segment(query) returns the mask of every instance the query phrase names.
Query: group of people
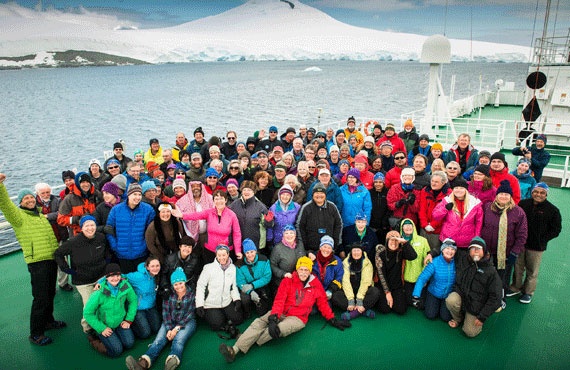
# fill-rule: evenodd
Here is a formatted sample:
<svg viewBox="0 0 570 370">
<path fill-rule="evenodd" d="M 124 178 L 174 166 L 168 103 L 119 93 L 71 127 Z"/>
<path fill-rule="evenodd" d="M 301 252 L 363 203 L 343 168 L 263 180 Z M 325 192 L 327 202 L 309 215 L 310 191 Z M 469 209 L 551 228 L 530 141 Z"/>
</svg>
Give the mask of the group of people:
<svg viewBox="0 0 570 370">
<path fill-rule="evenodd" d="M 538 135 L 532 148 L 513 148 L 513 155 L 520 155 L 516 170 L 510 171 L 504 154 L 477 150 L 471 145 L 469 134 L 462 134 L 448 151 L 417 132 L 409 119 L 398 135 L 393 124 L 376 125 L 366 137 L 356 127 L 356 119 L 349 117 L 346 129 L 319 131 L 304 126 L 287 128 L 281 136 L 275 125 L 240 142 L 235 131 L 226 132 L 226 142 L 215 136 L 206 141 L 202 127 L 196 128 L 191 142 L 180 132 L 172 148 L 162 148 L 158 139 L 151 139 L 147 151 L 136 150 L 132 159 L 124 155 L 122 143 L 114 143 L 113 155 L 103 163 L 93 158 L 86 172 L 63 171 L 62 178 L 66 188 L 57 196 L 45 182 L 19 192 L 16 206 L 10 201 L 0 173 L 0 209 L 14 228 L 31 275 L 33 300 L 30 318 L 30 342 L 41 346 L 53 341 L 44 331 L 68 326 L 53 317 L 53 302 L 57 284 L 64 290 L 72 290 L 68 279 L 81 295 L 84 307 L 81 325 L 92 347 L 113 358 L 132 347 L 136 338 L 156 337 L 146 352 L 138 358 L 126 357 L 128 369 L 150 369 L 168 342 L 173 343 L 165 365 L 168 370 L 179 366 L 184 344 L 195 333 L 197 317 L 228 338 L 238 337 L 240 324 L 253 315 L 258 316 L 231 347 L 223 343 L 218 350 L 231 363 L 239 353 L 303 329 L 310 315 L 318 311 L 333 326 L 344 331 L 357 316 L 374 318 L 377 312 L 404 314 L 410 306 L 423 310 L 427 319 L 441 318 L 453 328 L 461 326 L 468 337 L 478 336 L 488 316 L 506 307 L 506 297 L 520 295 L 520 303 L 531 303 L 543 251 L 561 231 L 561 213 L 548 199 L 549 186 L 539 180 L 549 159 L 545 135 Z M 336 319 L 333 307 L 343 313 Z"/>
</svg>

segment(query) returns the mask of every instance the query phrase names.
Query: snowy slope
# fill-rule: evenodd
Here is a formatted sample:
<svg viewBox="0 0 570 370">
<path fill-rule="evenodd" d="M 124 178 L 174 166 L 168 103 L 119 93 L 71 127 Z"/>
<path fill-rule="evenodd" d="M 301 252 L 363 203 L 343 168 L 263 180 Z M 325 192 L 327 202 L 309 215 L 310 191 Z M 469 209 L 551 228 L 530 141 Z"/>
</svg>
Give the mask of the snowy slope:
<svg viewBox="0 0 570 370">
<path fill-rule="evenodd" d="M 386 32 L 351 26 L 338 21 L 318 10 L 293 0 L 294 10 L 288 4 L 277 0 L 250 0 L 249 2 L 223 13 L 173 27 L 157 29 L 136 29 L 137 24 L 83 10 L 73 13 L 52 10 L 39 12 L 13 4 L 0 4 L 0 56 L 19 56 L 49 51 L 88 50 L 129 57 L 153 63 L 227 60 L 295 60 L 318 59 L 383 60 L 418 60 L 425 36 L 401 33 Z M 473 57 L 479 60 L 498 61 L 527 61 L 529 49 L 521 46 L 476 42 L 465 40 L 451 40 L 453 60 L 469 60 L 472 46 Z"/>
</svg>

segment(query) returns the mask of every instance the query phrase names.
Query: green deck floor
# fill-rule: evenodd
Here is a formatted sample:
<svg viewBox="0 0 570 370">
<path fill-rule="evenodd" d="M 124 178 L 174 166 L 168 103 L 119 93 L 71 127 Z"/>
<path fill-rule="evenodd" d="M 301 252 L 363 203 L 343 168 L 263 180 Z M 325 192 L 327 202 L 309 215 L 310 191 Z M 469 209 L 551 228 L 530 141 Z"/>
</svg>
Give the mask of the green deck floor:
<svg viewBox="0 0 570 370">
<path fill-rule="evenodd" d="M 319 317 L 311 317 L 308 326 L 301 332 L 259 348 L 254 346 L 247 356 L 240 355 L 233 364 L 226 364 L 217 349 L 221 340 L 202 323 L 187 345 L 182 360 L 181 369 L 471 369 L 568 369 L 570 365 L 570 315 L 567 310 L 570 305 L 570 260 L 567 256 L 570 210 L 563 204 L 570 195 L 569 189 L 552 189 L 550 198 L 561 210 L 563 221 L 563 234 L 551 243 L 544 256 L 537 289 L 533 302 L 528 305 L 520 304 L 516 298 L 509 298 L 506 310 L 488 318 L 481 336 L 469 340 L 458 330 L 450 329 L 443 321 L 428 321 L 419 310 L 412 309 L 404 316 L 389 315 L 379 316 L 374 320 L 359 318 L 353 321 L 353 327 L 342 333 L 329 326 L 322 329 L 324 321 Z M 27 341 L 31 298 L 29 277 L 20 251 L 0 258 L 2 302 L 0 320 L 0 369 L 86 369 L 125 369 L 124 357 L 109 360 L 91 349 L 81 330 L 80 323 L 82 305 L 79 294 L 57 291 L 55 317 L 67 321 L 68 328 L 50 332 L 54 339 L 54 344 L 44 347 L 33 346 Z M 125 353 L 137 357 L 143 353 L 151 340 L 137 341 L 135 348 Z M 165 351 L 154 368 L 162 369 L 167 354 Z"/>
</svg>

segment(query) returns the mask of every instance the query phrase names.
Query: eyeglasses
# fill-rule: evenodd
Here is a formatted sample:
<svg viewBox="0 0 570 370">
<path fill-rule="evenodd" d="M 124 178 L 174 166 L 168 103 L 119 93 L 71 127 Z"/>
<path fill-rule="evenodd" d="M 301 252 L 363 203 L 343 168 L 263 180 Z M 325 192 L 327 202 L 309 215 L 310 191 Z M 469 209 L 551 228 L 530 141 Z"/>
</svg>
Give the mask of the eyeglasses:
<svg viewBox="0 0 570 370">
<path fill-rule="evenodd" d="M 305 151 L 305 154 L 313 154 L 314 156 L 315 152 L 309 151 Z"/>
<path fill-rule="evenodd" d="M 110 169 L 116 169 L 120 167 L 118 166 L 110 166 L 106 168 Z"/>
<path fill-rule="evenodd" d="M 229 137 L 226 139 L 230 140 L 234 140 L 237 138 L 235 137 Z"/>
<path fill-rule="evenodd" d="M 314 169 L 317 167 L 315 166 L 308 166 L 309 169 Z"/>
<path fill-rule="evenodd" d="M 113 150 L 117 151 L 117 150 L 121 151 L 124 149 L 120 148 L 116 148 Z"/>
<path fill-rule="evenodd" d="M 265 158 L 267 158 L 267 156 L 263 155 L 258 155 L 258 159 Z"/>
<path fill-rule="evenodd" d="M 216 179 L 217 181 L 218 177 L 216 176 L 210 176 L 206 178 L 211 179 Z"/>
<path fill-rule="evenodd" d="M 229 167 L 230 170 L 239 170 L 239 167 L 235 167 L 231 166 L 233 167 Z"/>
<path fill-rule="evenodd" d="M 447 169 L 452 170 L 458 170 L 458 167 L 447 167 Z"/>
<path fill-rule="evenodd" d="M 399 156 L 401 157 L 396 157 L 393 159 L 397 160 L 401 160 L 406 158 L 403 156 Z"/>
<path fill-rule="evenodd" d="M 268 133 L 272 134 L 271 133 L 277 134 L 279 132 L 275 131 L 271 131 Z"/>
</svg>

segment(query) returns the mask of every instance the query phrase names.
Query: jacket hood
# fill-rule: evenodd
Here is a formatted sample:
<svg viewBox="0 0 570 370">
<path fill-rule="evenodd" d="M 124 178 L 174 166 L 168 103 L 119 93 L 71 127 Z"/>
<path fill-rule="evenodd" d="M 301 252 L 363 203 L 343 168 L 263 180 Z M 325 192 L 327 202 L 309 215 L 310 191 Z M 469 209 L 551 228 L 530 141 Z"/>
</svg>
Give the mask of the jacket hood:
<svg viewBox="0 0 570 370">
<path fill-rule="evenodd" d="M 416 238 L 417 234 L 416 227 L 415 223 L 410 219 L 408 218 L 406 218 L 402 220 L 400 224 L 400 236 L 401 234 L 403 238 L 404 236 L 404 235 L 403 229 L 404 221 L 410 221 L 413 227 L 412 236 L 412 240 Z"/>
</svg>

